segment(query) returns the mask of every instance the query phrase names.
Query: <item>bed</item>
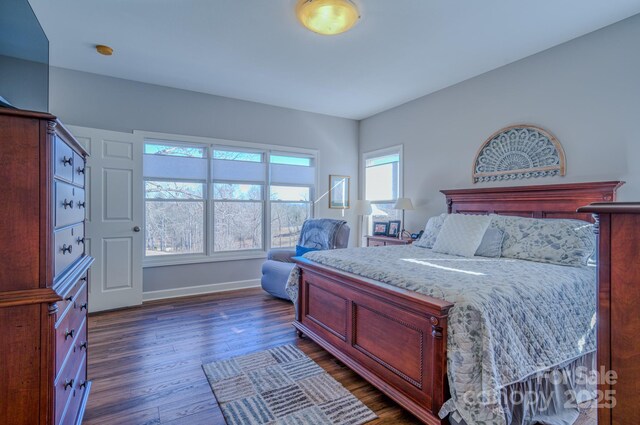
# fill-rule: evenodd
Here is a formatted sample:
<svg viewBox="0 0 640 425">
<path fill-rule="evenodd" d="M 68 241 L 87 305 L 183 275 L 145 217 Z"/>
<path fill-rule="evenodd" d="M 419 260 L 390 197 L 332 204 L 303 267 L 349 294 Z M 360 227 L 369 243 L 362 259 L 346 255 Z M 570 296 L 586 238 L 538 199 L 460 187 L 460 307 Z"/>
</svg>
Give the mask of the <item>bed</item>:
<svg viewBox="0 0 640 425">
<path fill-rule="evenodd" d="M 447 337 L 464 331 L 459 309 L 478 302 L 472 295 L 482 293 L 484 279 L 496 280 L 499 267 L 506 276 L 515 272 L 530 276 L 546 276 L 553 285 L 522 279 L 523 293 L 529 293 L 542 286 L 552 288 L 541 295 L 547 301 L 529 302 L 519 314 L 528 308 L 541 317 L 557 314 L 551 301 L 560 294 L 572 293 L 574 297 L 565 304 L 586 303 L 574 310 L 586 314 L 595 307 L 594 271 L 545 264 L 541 268 L 532 261 L 515 261 L 512 266 L 487 260 L 476 260 L 464 263 L 413 247 L 357 248 L 354 252 L 313 253 L 297 259 L 298 284 L 297 313 L 294 325 L 300 333 L 309 337 L 427 424 L 443 424 L 449 421 L 448 413 L 456 413 L 455 402 L 463 396 L 455 391 L 465 387 L 459 381 L 482 382 L 490 390 L 525 383 L 517 381 L 527 372 L 539 372 L 539 359 L 525 357 L 515 362 L 518 367 L 510 374 L 501 370 L 501 382 L 491 382 L 491 376 L 478 378 L 463 359 L 456 364 L 460 346 L 447 347 L 454 339 L 459 345 L 464 338 Z M 573 184 L 443 191 L 449 213 L 494 214 L 541 218 L 564 218 L 593 222 L 591 215 L 575 213 L 577 208 L 592 202 L 613 201 L 621 181 Z M 583 353 L 570 359 L 572 367 L 590 361 L 595 341 L 586 339 L 580 348 L 569 346 L 558 356 Z M 512 286 L 505 294 L 504 305 L 494 309 L 497 315 L 519 297 Z M 481 412 L 466 422 L 502 423 L 487 417 L 486 412 Z M 443 274 L 461 276 L 450 289 L 443 282 Z M 555 327 L 549 327 L 550 338 L 559 341 L 562 336 Z M 577 325 L 563 330 L 575 334 L 589 332 Z M 508 316 L 493 332 L 500 335 L 499 327 L 508 325 Z M 449 374 L 454 387 L 449 389 L 448 367 L 454 366 Z M 505 367 L 498 360 L 492 367 Z M 469 288 L 467 292 L 459 290 L 462 284 Z M 448 364 L 447 349 L 453 354 Z M 424 275 L 425 263 L 430 272 Z M 491 301 L 484 308 L 491 309 Z M 565 367 L 568 363 L 553 366 Z"/>
</svg>

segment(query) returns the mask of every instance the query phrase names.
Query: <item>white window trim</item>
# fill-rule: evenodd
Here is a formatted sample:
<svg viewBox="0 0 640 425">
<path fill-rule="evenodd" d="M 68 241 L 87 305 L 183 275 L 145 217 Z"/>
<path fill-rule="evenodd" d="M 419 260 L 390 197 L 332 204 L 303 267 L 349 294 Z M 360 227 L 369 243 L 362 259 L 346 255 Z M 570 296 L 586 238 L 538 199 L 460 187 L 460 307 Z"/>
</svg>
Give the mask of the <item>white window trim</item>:
<svg viewBox="0 0 640 425">
<path fill-rule="evenodd" d="M 360 159 L 359 176 L 359 187 L 360 199 L 366 199 L 366 163 L 367 159 L 379 157 L 399 153 L 398 182 L 398 197 L 404 197 L 404 167 L 403 144 L 399 144 L 367 152 L 363 152 Z M 368 233 L 367 229 L 371 226 L 372 220 L 372 216 L 368 216 L 363 220 L 359 221 L 359 243 L 361 246 L 365 246 L 364 236 Z M 371 203 L 389 203 L 394 202 L 398 199 L 393 200 L 375 201 Z"/>
<path fill-rule="evenodd" d="M 367 159 L 389 155 L 399 153 L 399 165 L 398 174 L 399 172 L 398 193 L 399 197 L 404 197 L 404 168 L 403 145 L 401 144 L 363 153 L 361 157 L 360 172 L 360 189 L 361 199 L 365 199 L 366 195 L 366 163 Z M 375 201 L 375 203 L 384 203 L 395 202 L 396 198 L 392 200 L 380 201 Z"/>
<path fill-rule="evenodd" d="M 259 184 L 264 184 L 263 193 L 263 249 L 253 250 L 243 250 L 214 252 L 213 247 L 213 217 L 212 210 L 213 200 L 210 192 L 212 192 L 211 169 L 209 165 L 206 184 L 207 196 L 205 200 L 205 254 L 176 254 L 152 256 L 147 256 L 143 251 L 143 268 L 202 263 L 258 259 L 265 259 L 271 242 L 271 219 L 270 214 L 271 208 L 268 190 L 270 182 L 269 154 L 289 154 L 313 157 L 315 172 L 314 186 L 310 188 L 310 199 L 311 217 L 315 217 L 317 200 L 315 198 L 318 186 L 319 162 L 319 153 L 317 149 L 313 149 L 273 144 L 268 144 L 204 137 L 134 130 L 133 132 L 144 144 L 148 141 L 165 142 L 169 144 L 181 144 L 189 146 L 202 146 L 207 148 L 209 162 L 212 158 L 211 151 L 212 147 L 221 148 L 238 149 L 260 151 L 265 153 L 266 171 L 266 180 Z M 143 228 L 146 232 L 146 214 L 143 214 Z M 142 196 L 142 211 L 145 211 L 144 203 L 147 197 Z M 143 173 L 142 186 L 146 180 Z M 296 185 L 308 187 L 308 185 Z"/>
</svg>

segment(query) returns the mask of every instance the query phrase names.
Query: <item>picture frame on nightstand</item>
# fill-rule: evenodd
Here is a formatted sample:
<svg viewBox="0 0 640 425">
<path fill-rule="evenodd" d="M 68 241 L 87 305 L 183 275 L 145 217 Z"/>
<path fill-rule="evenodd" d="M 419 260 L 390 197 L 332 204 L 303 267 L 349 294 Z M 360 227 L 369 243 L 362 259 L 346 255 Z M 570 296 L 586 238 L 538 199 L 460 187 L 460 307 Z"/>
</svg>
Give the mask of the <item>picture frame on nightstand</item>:
<svg viewBox="0 0 640 425">
<path fill-rule="evenodd" d="M 388 227 L 387 236 L 397 238 L 399 237 L 401 229 L 401 221 L 399 220 L 391 220 Z"/>
<path fill-rule="evenodd" d="M 373 235 L 376 236 L 387 236 L 388 231 L 389 227 L 389 222 L 373 222 Z"/>
</svg>

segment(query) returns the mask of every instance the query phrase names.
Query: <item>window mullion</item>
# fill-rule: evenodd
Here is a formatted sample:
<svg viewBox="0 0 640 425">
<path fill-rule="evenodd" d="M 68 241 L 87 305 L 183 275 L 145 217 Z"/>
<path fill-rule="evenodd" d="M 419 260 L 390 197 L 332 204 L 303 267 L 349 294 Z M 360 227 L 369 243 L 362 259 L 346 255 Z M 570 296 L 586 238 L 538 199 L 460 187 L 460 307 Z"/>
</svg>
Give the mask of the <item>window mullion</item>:
<svg viewBox="0 0 640 425">
<path fill-rule="evenodd" d="M 267 251 L 272 248 L 272 225 L 271 220 L 272 214 L 271 205 L 272 207 L 271 198 L 271 157 L 272 151 L 270 150 L 265 153 L 265 160 L 268 164 L 265 168 L 265 183 L 263 189 L 263 197 L 264 207 L 263 218 L 265 222 L 264 229 L 264 238 L 263 249 Z"/>
<path fill-rule="evenodd" d="M 205 232 L 207 244 L 207 256 L 211 256 L 215 253 L 213 248 L 215 242 L 214 229 L 215 217 L 214 219 L 215 210 L 213 202 L 213 185 L 212 181 L 213 171 L 212 169 L 213 165 L 213 145 L 209 145 L 207 151 L 207 161 L 208 165 L 207 169 L 208 173 L 207 178 L 207 211 Z"/>
</svg>

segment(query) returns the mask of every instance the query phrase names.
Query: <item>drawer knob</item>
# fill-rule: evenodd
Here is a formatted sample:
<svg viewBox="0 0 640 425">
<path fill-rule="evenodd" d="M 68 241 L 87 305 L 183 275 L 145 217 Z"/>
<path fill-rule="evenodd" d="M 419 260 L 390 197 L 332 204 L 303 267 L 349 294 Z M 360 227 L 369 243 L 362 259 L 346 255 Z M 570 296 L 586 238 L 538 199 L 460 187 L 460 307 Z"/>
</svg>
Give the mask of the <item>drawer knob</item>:
<svg viewBox="0 0 640 425">
<path fill-rule="evenodd" d="M 83 244 L 85 243 L 85 239 L 83 236 L 82 238 L 78 237 L 76 241 L 78 245 Z"/>
<path fill-rule="evenodd" d="M 80 174 L 85 174 L 85 167 L 78 167 L 77 169 L 77 173 Z"/>
<path fill-rule="evenodd" d="M 69 200 L 69 201 L 65 198 L 62 204 L 63 204 L 64 209 L 71 208 L 73 208 L 73 200 Z"/>
<path fill-rule="evenodd" d="M 74 380 L 72 379 L 67 379 L 69 380 L 65 380 L 64 387 L 65 392 L 68 388 L 73 387 Z"/>
<path fill-rule="evenodd" d="M 63 246 L 61 249 L 63 255 L 66 255 L 66 253 L 72 254 L 72 245 L 69 245 L 63 244 Z"/>
<path fill-rule="evenodd" d="M 80 311 L 85 310 L 87 310 L 88 305 L 85 301 L 85 303 L 81 305 L 80 310 Z"/>
<path fill-rule="evenodd" d="M 71 302 L 73 300 L 73 296 L 71 296 L 73 295 L 69 296 L 66 298 L 65 299 L 66 301 Z"/>
<path fill-rule="evenodd" d="M 83 381 L 81 385 L 80 383 L 79 389 L 80 388 L 82 389 L 86 387 L 87 381 Z"/>
<path fill-rule="evenodd" d="M 75 329 L 70 329 L 72 330 L 66 330 L 65 333 L 65 339 L 66 341 L 69 337 L 73 338 L 75 331 Z"/>
<path fill-rule="evenodd" d="M 71 157 L 63 156 L 62 162 L 65 167 L 68 165 L 73 165 L 73 157 Z"/>
<path fill-rule="evenodd" d="M 78 202 L 78 208 L 85 208 L 86 204 L 86 202 L 84 201 L 80 202 L 79 200 Z"/>
<path fill-rule="evenodd" d="M 88 342 L 86 341 L 84 342 L 80 345 L 80 349 L 83 350 L 87 350 L 88 346 Z"/>
<path fill-rule="evenodd" d="M 84 276 L 80 278 L 80 281 L 82 281 L 86 282 L 87 280 L 87 276 Z"/>
</svg>

